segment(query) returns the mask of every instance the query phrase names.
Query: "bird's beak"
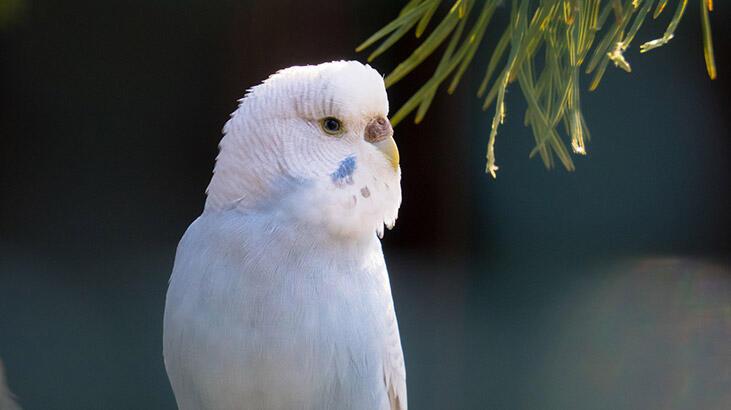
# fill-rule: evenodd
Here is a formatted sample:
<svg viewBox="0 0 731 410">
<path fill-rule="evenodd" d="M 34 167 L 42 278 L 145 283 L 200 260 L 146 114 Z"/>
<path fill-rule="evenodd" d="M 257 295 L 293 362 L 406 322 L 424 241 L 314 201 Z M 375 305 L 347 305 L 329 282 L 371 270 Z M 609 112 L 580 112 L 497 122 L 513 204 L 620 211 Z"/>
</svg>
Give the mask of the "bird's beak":
<svg viewBox="0 0 731 410">
<path fill-rule="evenodd" d="M 364 138 L 366 141 L 374 145 L 389 161 L 394 169 L 394 170 L 398 170 L 400 157 L 399 156 L 398 148 L 393 137 L 393 129 L 389 120 L 383 117 L 375 118 L 366 126 Z"/>
</svg>

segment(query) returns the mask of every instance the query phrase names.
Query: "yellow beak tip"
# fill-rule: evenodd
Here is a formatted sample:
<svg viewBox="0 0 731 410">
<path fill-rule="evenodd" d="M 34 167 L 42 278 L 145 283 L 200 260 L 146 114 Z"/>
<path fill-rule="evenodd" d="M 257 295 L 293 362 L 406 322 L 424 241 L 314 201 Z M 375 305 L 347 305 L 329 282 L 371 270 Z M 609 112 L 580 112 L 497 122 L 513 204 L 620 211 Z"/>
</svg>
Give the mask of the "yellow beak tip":
<svg viewBox="0 0 731 410">
<path fill-rule="evenodd" d="M 395 171 L 398 170 L 400 162 L 400 156 L 397 145 L 393 137 L 390 137 L 376 144 L 377 147 L 389 161 Z"/>
</svg>

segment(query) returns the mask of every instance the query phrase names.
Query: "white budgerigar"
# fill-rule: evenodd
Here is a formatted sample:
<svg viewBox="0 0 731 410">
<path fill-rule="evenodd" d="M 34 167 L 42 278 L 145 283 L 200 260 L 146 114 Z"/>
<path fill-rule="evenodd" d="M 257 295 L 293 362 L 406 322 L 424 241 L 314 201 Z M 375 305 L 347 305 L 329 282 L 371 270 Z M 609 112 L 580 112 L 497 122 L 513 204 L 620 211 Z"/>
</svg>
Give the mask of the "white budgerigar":
<svg viewBox="0 0 731 410">
<path fill-rule="evenodd" d="M 179 244 L 166 301 L 164 325 L 164 362 L 180 409 L 407 409 L 404 361 L 386 266 L 379 237 L 394 224 L 401 201 L 399 156 L 388 117 L 388 102 L 382 76 L 370 67 L 357 62 L 344 61 L 283 69 L 247 93 L 225 127 L 203 214 L 191 224 Z"/>
</svg>

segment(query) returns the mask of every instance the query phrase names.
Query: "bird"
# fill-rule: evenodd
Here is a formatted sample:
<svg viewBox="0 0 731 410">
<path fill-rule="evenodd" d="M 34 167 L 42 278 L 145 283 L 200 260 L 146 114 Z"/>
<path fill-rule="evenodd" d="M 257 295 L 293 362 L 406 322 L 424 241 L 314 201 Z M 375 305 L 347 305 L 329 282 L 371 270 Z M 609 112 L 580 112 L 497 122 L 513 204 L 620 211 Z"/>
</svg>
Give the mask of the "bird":
<svg viewBox="0 0 731 410">
<path fill-rule="evenodd" d="M 163 338 L 164 363 L 179 409 L 298 409 L 407 410 L 405 363 L 388 273 L 381 243 L 385 228 L 394 227 L 402 199 L 400 157 L 388 116 L 388 99 L 382 75 L 369 66 L 356 61 L 335 61 L 314 65 L 295 66 L 277 71 L 262 83 L 249 89 L 225 124 L 202 214 L 189 226 L 178 244 L 165 302 Z"/>
</svg>

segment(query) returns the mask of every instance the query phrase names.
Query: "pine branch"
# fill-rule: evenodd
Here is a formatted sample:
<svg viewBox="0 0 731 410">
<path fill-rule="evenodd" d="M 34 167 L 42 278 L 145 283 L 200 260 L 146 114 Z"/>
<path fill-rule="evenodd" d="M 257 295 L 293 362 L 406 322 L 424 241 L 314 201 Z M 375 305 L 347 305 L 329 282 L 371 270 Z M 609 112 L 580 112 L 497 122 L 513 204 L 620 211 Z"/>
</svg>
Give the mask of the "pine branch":
<svg viewBox="0 0 731 410">
<path fill-rule="evenodd" d="M 477 94 L 483 101 L 483 111 L 495 106 L 487 147 L 487 171 L 495 178 L 498 167 L 495 162 L 494 146 L 499 126 L 503 123 L 506 113 L 504 97 L 508 86 L 517 80 L 527 105 L 523 123 L 532 129 L 536 145 L 529 157 L 539 154 L 547 168 L 552 168 L 556 156 L 567 170 L 574 170 L 571 154 L 564 141 L 569 140 L 573 154 L 585 154 L 589 131 L 581 111 L 580 94 L 581 67 L 594 76 L 588 87 L 591 92 L 598 87 L 609 63 L 631 73 L 631 67 L 624 55 L 647 17 L 659 18 L 668 4 L 669 0 L 510 0 L 510 21 L 494 47 Z M 384 79 L 388 88 L 408 75 L 447 41 L 446 46 L 433 75 L 391 118 L 394 126 L 416 110 L 415 123 L 421 123 L 439 87 L 450 78 L 447 91 L 452 94 L 483 43 L 484 35 L 493 15 L 501 4 L 501 0 L 456 0 L 442 19 L 416 49 Z M 358 47 L 357 52 L 381 43 L 369 57 L 369 62 L 389 49 L 414 28 L 417 39 L 423 35 L 443 0 L 410 0 L 395 19 L 374 34 Z M 704 48 L 704 56 L 709 77 L 715 80 L 716 74 L 709 15 L 713 8 L 713 0 L 696 0 L 700 3 Z M 671 40 L 687 6 L 687 0 L 677 0 L 674 13 L 662 37 L 642 44 L 639 49 L 643 53 L 665 45 Z"/>
</svg>

